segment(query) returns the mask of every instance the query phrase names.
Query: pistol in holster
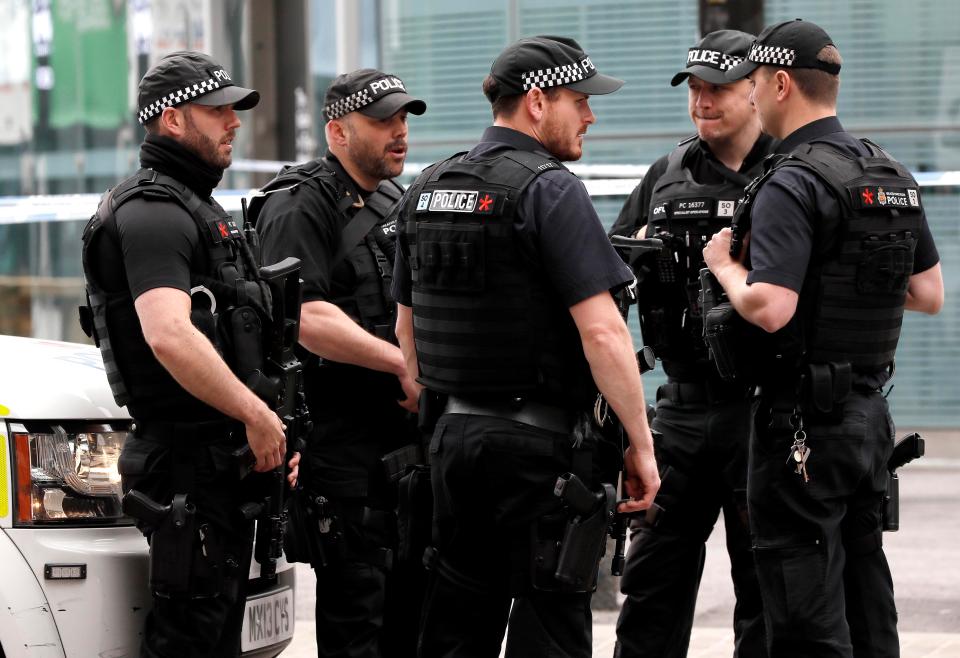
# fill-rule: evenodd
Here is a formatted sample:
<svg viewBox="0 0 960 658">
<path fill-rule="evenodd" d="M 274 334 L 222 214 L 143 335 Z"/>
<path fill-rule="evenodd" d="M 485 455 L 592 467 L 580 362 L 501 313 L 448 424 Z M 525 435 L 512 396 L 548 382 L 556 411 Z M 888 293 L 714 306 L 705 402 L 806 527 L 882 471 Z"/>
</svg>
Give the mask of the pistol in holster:
<svg viewBox="0 0 960 658">
<path fill-rule="evenodd" d="M 131 490 L 123 497 L 122 506 L 124 513 L 136 519 L 149 529 L 150 557 L 150 588 L 157 597 L 195 599 L 217 597 L 222 587 L 223 555 L 216 531 L 208 524 L 198 522 L 196 508 L 186 494 L 176 494 L 170 504 L 163 506 L 137 490 Z"/>
<path fill-rule="evenodd" d="M 923 456 L 925 452 L 925 440 L 917 433 L 912 433 L 897 442 L 887 465 L 888 474 L 887 485 L 881 509 L 882 531 L 899 531 L 899 477 L 897 473 L 898 469 L 908 463 Z"/>
<path fill-rule="evenodd" d="M 554 582 L 552 586 L 543 577 L 544 566 L 549 565 L 550 560 L 540 560 L 535 566 L 534 586 L 538 589 L 552 589 L 571 592 L 586 592 L 595 590 L 600 560 L 604 554 L 609 526 L 614 518 L 617 501 L 616 489 L 611 485 L 603 483 L 599 491 L 591 491 L 576 474 L 564 473 L 558 477 L 553 493 L 562 500 L 568 513 L 555 562 L 552 575 Z"/>
</svg>

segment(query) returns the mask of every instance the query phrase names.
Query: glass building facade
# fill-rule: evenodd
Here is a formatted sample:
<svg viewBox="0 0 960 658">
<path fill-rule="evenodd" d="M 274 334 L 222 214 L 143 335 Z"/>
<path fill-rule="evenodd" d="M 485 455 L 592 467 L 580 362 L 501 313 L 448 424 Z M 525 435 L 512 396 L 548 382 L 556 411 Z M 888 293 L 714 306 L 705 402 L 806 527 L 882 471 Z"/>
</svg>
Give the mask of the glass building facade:
<svg viewBox="0 0 960 658">
<path fill-rule="evenodd" d="M 602 71 L 627 80 L 621 92 L 590 100 L 599 120 L 586 137 L 585 164 L 648 165 L 691 132 L 684 87 L 672 88 L 668 80 L 684 64 L 686 49 L 697 40 L 702 6 L 724 4 L 679 0 L 610 1 L 593 0 L 235 0 L 0 0 L 0 38 L 6 50 L 0 64 L 0 195 L 98 193 L 135 169 L 141 132 L 134 119 L 136 81 L 161 54 L 185 47 L 211 51 L 235 77 L 273 95 L 275 71 L 287 71 L 292 46 L 303 45 L 303 82 L 275 94 L 299 91 L 296 116 L 267 101 L 244 118 L 233 169 L 222 186 L 244 189 L 261 183 L 275 162 L 323 150 L 321 106 L 324 88 L 339 71 L 367 65 L 401 76 L 410 91 L 428 102 L 427 115 L 410 117 L 410 162 L 424 164 L 471 145 L 491 119 L 480 85 L 494 57 L 510 40 L 536 34 L 559 34 L 576 37 Z M 919 175 L 960 171 L 960 34 L 954 28 L 952 0 L 850 0 L 766 0 L 762 5 L 764 24 L 802 17 L 824 26 L 844 57 L 839 115 L 847 130 L 882 144 Z M 955 176 L 923 188 L 923 198 L 942 259 L 948 299 L 944 312 L 933 318 L 907 314 L 891 402 L 900 425 L 959 427 L 960 307 L 952 302 L 960 292 L 960 187 Z M 95 209 L 96 197 L 86 197 L 74 221 L 48 221 L 41 215 L 28 220 L 0 211 L 0 331 L 80 340 L 73 310 L 80 297 L 79 236 L 83 218 Z M 624 194 L 599 194 L 594 198 L 602 219 L 609 225 L 620 209 Z M 277 144 L 276 134 L 294 122 L 314 139 L 298 140 L 295 152 Z M 306 18 L 299 22 L 284 15 L 293 10 Z"/>
</svg>

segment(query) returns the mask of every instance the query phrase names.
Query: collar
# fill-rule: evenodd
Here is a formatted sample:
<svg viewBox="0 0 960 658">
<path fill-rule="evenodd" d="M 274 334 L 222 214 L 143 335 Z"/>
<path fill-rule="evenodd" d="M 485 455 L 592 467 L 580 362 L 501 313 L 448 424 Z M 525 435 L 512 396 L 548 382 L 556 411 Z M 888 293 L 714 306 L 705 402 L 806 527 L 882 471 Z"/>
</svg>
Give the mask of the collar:
<svg viewBox="0 0 960 658">
<path fill-rule="evenodd" d="M 737 173 L 743 173 L 748 171 L 763 160 L 769 153 L 773 152 L 773 147 L 776 141 L 774 138 L 765 133 L 761 133 L 742 163 L 740 168 Z M 699 146 L 705 157 L 713 162 L 722 169 L 726 169 L 725 165 L 716 158 L 707 142 L 698 137 Z"/>
<path fill-rule="evenodd" d="M 812 142 L 832 133 L 845 132 L 837 116 L 831 116 L 816 120 L 805 125 L 796 130 L 785 138 L 776 149 L 776 153 L 789 154 L 802 144 Z"/>
<path fill-rule="evenodd" d="M 555 159 L 540 142 L 525 133 L 510 128 L 499 126 L 489 126 L 484 132 L 481 138 L 481 142 L 492 142 L 501 143 L 515 149 L 540 153 L 552 159 Z"/>
<path fill-rule="evenodd" d="M 337 157 L 327 149 L 323 159 L 328 168 L 334 172 L 338 179 L 344 187 L 343 194 L 351 200 L 348 205 L 345 199 L 340 199 L 346 208 L 352 205 L 359 208 L 363 207 L 365 199 L 373 193 L 365 190 L 354 181 Z"/>
</svg>

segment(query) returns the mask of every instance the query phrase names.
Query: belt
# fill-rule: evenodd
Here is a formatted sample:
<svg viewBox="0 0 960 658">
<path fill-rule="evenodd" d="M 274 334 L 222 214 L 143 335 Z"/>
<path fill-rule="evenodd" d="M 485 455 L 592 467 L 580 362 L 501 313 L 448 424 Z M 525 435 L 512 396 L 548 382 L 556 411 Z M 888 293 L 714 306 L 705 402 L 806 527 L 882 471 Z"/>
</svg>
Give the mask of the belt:
<svg viewBox="0 0 960 658">
<path fill-rule="evenodd" d="M 739 383 L 727 383 L 720 385 L 714 385 L 709 383 L 673 381 L 661 385 L 657 390 L 657 400 L 665 398 L 677 403 L 720 403 L 741 400 L 748 400 L 749 388 Z"/>
<path fill-rule="evenodd" d="M 208 444 L 219 443 L 231 438 L 231 434 L 235 435 L 239 443 L 244 436 L 244 428 L 241 422 L 230 420 L 202 421 L 181 421 L 177 422 L 146 420 L 139 421 L 134 420 L 134 429 L 136 436 L 158 440 L 169 441 L 176 441 L 188 440 L 194 443 L 204 443 Z"/>
<path fill-rule="evenodd" d="M 444 410 L 444 414 L 462 414 L 495 417 L 510 420 L 560 434 L 569 434 L 573 426 L 573 415 L 563 408 L 530 400 L 479 401 L 449 396 Z"/>
</svg>

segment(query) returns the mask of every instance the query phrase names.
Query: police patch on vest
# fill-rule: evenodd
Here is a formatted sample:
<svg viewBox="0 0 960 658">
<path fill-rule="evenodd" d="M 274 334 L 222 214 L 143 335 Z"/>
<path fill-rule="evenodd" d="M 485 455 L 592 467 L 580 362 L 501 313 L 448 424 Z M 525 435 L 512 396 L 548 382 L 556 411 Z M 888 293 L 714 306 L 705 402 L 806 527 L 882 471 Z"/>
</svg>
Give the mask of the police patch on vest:
<svg viewBox="0 0 960 658">
<path fill-rule="evenodd" d="M 381 230 L 385 236 L 391 236 L 397 233 L 397 220 L 393 219 L 379 226 Z"/>
<path fill-rule="evenodd" d="M 880 209 L 893 208 L 920 208 L 918 190 L 913 188 L 902 188 L 878 186 L 876 187 L 870 186 L 857 188 L 851 191 L 854 208 L 865 209 L 876 208 Z"/>
<path fill-rule="evenodd" d="M 233 220 L 216 220 L 208 223 L 209 230 L 214 243 L 218 244 L 225 239 L 232 238 L 239 238 L 241 234 L 239 229 Z"/>
<path fill-rule="evenodd" d="M 436 190 L 431 193 L 421 194 L 418 204 L 417 209 L 421 211 L 423 206 L 428 206 L 429 212 L 452 212 L 486 214 L 490 214 L 494 212 L 498 195 L 490 192 L 467 190 Z"/>
<path fill-rule="evenodd" d="M 671 218 L 710 217 L 713 210 L 713 200 L 708 198 L 699 198 L 695 199 L 680 199 L 672 202 L 672 210 L 670 214 Z"/>
<path fill-rule="evenodd" d="M 718 217 L 728 217 L 732 218 L 734 215 L 736 207 L 736 200 L 718 200 L 716 215 Z"/>
</svg>

